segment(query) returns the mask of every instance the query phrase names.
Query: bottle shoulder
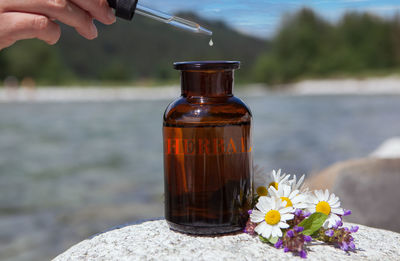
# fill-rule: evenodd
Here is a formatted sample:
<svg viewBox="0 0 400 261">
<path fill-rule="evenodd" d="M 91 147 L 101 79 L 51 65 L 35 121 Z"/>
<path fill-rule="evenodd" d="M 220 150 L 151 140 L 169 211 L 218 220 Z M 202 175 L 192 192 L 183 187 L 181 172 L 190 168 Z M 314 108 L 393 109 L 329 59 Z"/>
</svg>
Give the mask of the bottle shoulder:
<svg viewBox="0 0 400 261">
<path fill-rule="evenodd" d="M 240 99 L 234 96 L 228 96 L 230 97 L 216 98 L 192 97 L 191 98 L 181 97 L 170 103 L 164 114 L 164 125 L 202 125 L 235 124 L 249 124 L 252 118 L 252 114 L 248 106 Z"/>
</svg>

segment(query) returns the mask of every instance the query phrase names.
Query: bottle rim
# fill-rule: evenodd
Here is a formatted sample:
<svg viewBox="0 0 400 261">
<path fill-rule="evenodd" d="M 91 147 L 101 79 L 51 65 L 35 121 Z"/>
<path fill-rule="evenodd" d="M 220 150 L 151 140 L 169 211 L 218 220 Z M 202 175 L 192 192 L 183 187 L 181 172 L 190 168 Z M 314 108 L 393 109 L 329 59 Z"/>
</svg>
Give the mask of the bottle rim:
<svg viewBox="0 0 400 261">
<path fill-rule="evenodd" d="M 176 62 L 172 65 L 174 65 L 174 69 L 179 70 L 228 70 L 239 69 L 240 67 L 240 61 L 186 61 L 182 62 Z"/>
</svg>

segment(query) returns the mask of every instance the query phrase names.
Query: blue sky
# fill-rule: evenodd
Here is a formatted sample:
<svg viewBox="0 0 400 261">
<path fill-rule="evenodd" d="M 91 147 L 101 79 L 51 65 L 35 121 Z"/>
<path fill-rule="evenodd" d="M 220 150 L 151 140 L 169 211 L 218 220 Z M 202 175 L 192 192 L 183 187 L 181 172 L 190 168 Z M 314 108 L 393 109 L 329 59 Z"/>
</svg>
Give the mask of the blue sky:
<svg viewBox="0 0 400 261">
<path fill-rule="evenodd" d="M 377 14 L 386 17 L 393 16 L 396 12 L 400 12 L 400 0 L 196 0 L 139 0 L 139 3 L 165 12 L 172 13 L 184 10 L 191 10 L 206 18 L 217 19 L 223 20 L 233 27 L 242 32 L 260 37 L 269 37 L 273 35 L 277 28 L 283 15 L 297 10 L 305 6 L 310 7 L 317 11 L 320 15 L 332 21 L 336 21 L 347 11 L 365 11 Z"/>
</svg>

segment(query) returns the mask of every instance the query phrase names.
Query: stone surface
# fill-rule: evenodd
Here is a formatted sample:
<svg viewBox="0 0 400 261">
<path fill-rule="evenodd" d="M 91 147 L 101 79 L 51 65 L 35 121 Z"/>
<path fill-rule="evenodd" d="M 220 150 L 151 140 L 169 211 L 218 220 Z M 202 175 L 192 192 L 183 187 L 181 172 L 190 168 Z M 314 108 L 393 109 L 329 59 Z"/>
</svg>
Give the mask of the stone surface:
<svg viewBox="0 0 400 261">
<path fill-rule="evenodd" d="M 165 220 L 145 222 L 141 224 L 128 226 L 101 234 L 76 245 L 54 259 L 56 261 L 80 260 L 197 260 L 302 260 L 290 253 L 284 253 L 282 249 L 277 249 L 267 244 L 261 243 L 259 239 L 244 233 L 215 237 L 201 237 L 191 236 L 170 231 Z M 398 261 L 400 256 L 400 234 L 388 231 L 361 226 L 359 231 L 354 235 L 357 251 L 347 253 L 337 248 L 316 242 L 311 245 L 308 252 L 308 260 L 394 260 Z"/>
<path fill-rule="evenodd" d="M 388 229 L 394 231 L 400 232 L 400 221 L 399 217 L 400 213 L 400 159 L 389 159 L 367 158 L 365 159 L 355 160 L 338 163 L 327 169 L 311 177 L 306 182 L 306 186 L 312 190 L 317 189 L 328 189 L 340 197 L 342 206 L 347 209 L 351 209 L 353 213 L 347 220 L 370 226 Z"/>
</svg>

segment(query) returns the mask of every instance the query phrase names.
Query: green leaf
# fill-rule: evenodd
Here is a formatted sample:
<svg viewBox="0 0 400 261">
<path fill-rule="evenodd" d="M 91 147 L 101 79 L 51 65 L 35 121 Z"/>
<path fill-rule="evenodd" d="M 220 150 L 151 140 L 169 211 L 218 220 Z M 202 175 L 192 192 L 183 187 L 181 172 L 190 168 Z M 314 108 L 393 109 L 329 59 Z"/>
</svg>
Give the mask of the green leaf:
<svg viewBox="0 0 400 261">
<path fill-rule="evenodd" d="M 277 237 L 271 237 L 268 239 L 271 244 L 273 244 L 278 243 L 276 242 L 280 239 Z"/>
<path fill-rule="evenodd" d="M 259 237 L 261 241 L 261 242 L 266 243 L 268 243 L 269 242 L 267 238 L 265 238 L 260 235 L 259 236 Z"/>
<path fill-rule="evenodd" d="M 328 217 L 326 214 L 318 212 L 316 212 L 314 213 L 297 225 L 303 227 L 304 229 L 302 232 L 302 234 L 307 235 L 311 235 L 320 229 L 327 218 Z"/>
<path fill-rule="evenodd" d="M 268 238 L 262 237 L 260 234 L 259 236 L 260 240 L 264 243 L 268 243 L 275 244 L 278 240 L 280 238 L 276 237 L 271 237 L 267 239 Z"/>
</svg>

